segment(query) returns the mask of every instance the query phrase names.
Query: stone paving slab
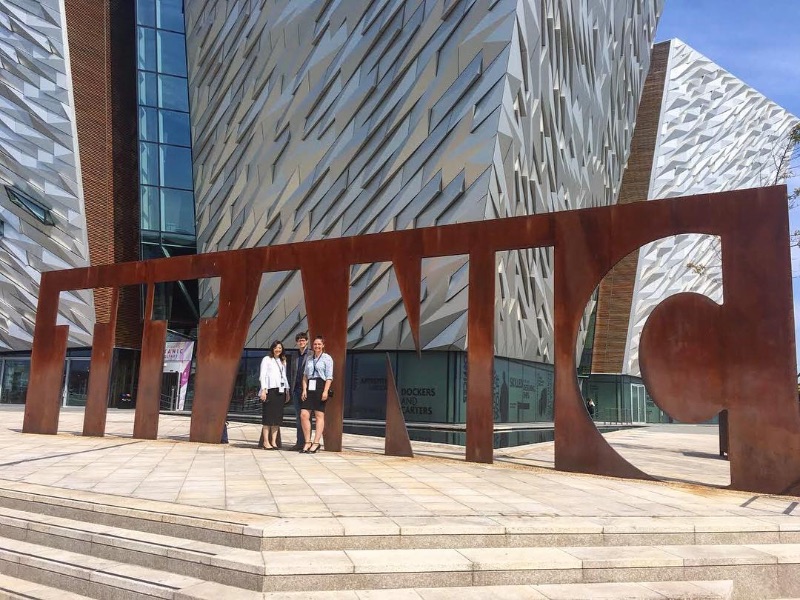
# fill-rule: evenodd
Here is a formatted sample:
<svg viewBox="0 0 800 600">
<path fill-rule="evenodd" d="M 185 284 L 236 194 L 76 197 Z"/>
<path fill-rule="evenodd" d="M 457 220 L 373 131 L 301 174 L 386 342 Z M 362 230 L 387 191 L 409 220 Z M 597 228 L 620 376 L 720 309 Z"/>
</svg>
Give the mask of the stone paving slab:
<svg viewBox="0 0 800 600">
<path fill-rule="evenodd" d="M 770 497 L 681 483 L 646 482 L 567 473 L 527 465 L 525 457 L 540 450 L 525 448 L 499 451 L 495 465 L 464 463 L 462 447 L 456 461 L 451 446 L 414 443 L 422 449 L 414 460 L 380 455 L 382 439 L 344 435 L 344 452 L 303 455 L 290 451 L 272 452 L 255 449 L 259 426 L 247 424 L 230 425 L 231 445 L 206 445 L 187 442 L 189 419 L 161 415 L 158 441 L 131 440 L 133 411 L 109 411 L 109 436 L 88 439 L 74 434 L 82 429 L 83 411 L 62 409 L 59 436 L 21 434 L 22 407 L 0 409 L 0 488 L 24 496 L 26 488 L 50 494 L 59 506 L 97 501 L 98 510 L 139 518 L 145 510 L 159 523 L 181 523 L 189 518 L 207 520 L 209 529 L 227 530 L 235 534 L 263 531 L 272 536 L 340 535 L 384 535 L 399 528 L 402 535 L 412 535 L 419 523 L 458 533 L 544 530 L 583 525 L 578 531 L 600 533 L 599 527 L 609 527 L 607 534 L 661 529 L 680 531 L 679 519 L 691 518 L 695 530 L 718 534 L 745 530 L 800 533 L 796 498 Z M 683 442 L 670 442 L 672 434 L 663 427 L 612 433 L 608 436 L 649 436 L 651 446 L 683 445 L 688 438 L 709 445 L 716 438 L 706 430 L 688 434 L 683 427 L 674 435 Z M 715 470 L 722 461 L 705 459 Z M 291 431 L 284 429 L 285 438 L 291 444 Z"/>
<path fill-rule="evenodd" d="M 598 599 L 661 600 L 668 598 L 681 598 L 687 600 L 726 600 L 732 597 L 732 581 L 692 581 L 688 582 L 668 582 L 573 584 L 515 585 L 471 587 L 429 588 L 303 592 L 269 592 L 262 594 L 246 591 L 240 598 L 244 600 L 448 600 L 455 598 L 462 600 L 484 600 L 488 598 L 502 600 L 593 600 Z M 201 584 L 182 591 L 175 596 L 176 600 L 223 600 L 230 598 L 223 587 L 212 584 Z"/>
</svg>

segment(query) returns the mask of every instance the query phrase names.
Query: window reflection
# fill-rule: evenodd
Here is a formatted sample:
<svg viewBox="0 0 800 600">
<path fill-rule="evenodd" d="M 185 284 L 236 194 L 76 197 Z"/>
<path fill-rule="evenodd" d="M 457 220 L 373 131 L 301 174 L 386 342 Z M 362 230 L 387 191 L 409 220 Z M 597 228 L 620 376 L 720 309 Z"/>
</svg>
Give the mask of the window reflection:
<svg viewBox="0 0 800 600">
<path fill-rule="evenodd" d="M 139 109 L 139 135 L 140 139 L 148 141 L 158 141 L 158 132 L 156 118 L 157 111 L 153 108 L 141 107 Z"/>
<path fill-rule="evenodd" d="M 159 99 L 158 104 L 160 108 L 170 109 L 188 112 L 189 108 L 188 101 L 188 88 L 186 79 L 164 75 L 158 75 Z"/>
<path fill-rule="evenodd" d="M 138 74 L 139 96 L 139 103 L 142 105 L 153 106 L 157 106 L 157 77 L 155 73 L 144 72 L 140 71 Z"/>
<path fill-rule="evenodd" d="M 185 146 L 189 146 L 191 142 L 190 137 L 190 126 L 188 113 L 182 113 L 163 110 L 159 112 L 159 137 L 161 142 L 173 145 Z"/>
<path fill-rule="evenodd" d="M 159 28 L 168 29 L 173 31 L 184 32 L 184 25 L 183 0 L 157 0 L 157 23 Z"/>
<path fill-rule="evenodd" d="M 194 200 L 192 192 L 170 189 L 162 189 L 161 194 L 163 217 L 163 230 L 169 232 L 191 234 L 195 234 L 194 209 Z"/>
<path fill-rule="evenodd" d="M 190 190 L 193 188 L 192 179 L 192 174 L 191 151 L 187 148 L 162 145 L 160 148 L 160 186 Z"/>
<path fill-rule="evenodd" d="M 154 27 L 156 22 L 155 15 L 155 7 L 154 0 L 137 0 L 136 7 L 137 23 L 140 25 L 144 25 Z"/>
<path fill-rule="evenodd" d="M 140 183 L 143 185 L 158 185 L 159 181 L 158 174 L 159 168 L 158 154 L 157 150 L 158 146 L 152 143 L 140 142 Z"/>
<path fill-rule="evenodd" d="M 135 0 L 137 16 L 137 42 L 140 166 L 140 240 L 143 259 L 196 253 L 196 247 L 190 125 L 183 0 Z M 198 320 L 196 283 L 177 282 L 180 285 L 160 285 L 157 291 L 157 302 L 164 316 L 174 322 L 171 326 L 192 328 Z"/>
<path fill-rule="evenodd" d="M 30 368 L 30 360 L 13 360 L 7 359 L 4 366 L 3 373 L 2 389 L 0 393 L 0 402 L 4 404 L 25 404 Z"/>
<path fill-rule="evenodd" d="M 159 30 L 157 31 L 158 43 L 158 68 L 159 72 L 182 76 L 187 76 L 186 62 L 185 37 L 181 34 Z"/>
<path fill-rule="evenodd" d="M 143 27 L 138 27 L 138 40 L 137 44 L 138 50 L 138 68 L 143 70 L 156 71 L 155 35 L 155 30 Z"/>
<path fill-rule="evenodd" d="M 142 185 L 141 188 L 141 225 L 142 229 L 151 230 L 160 230 L 160 212 L 158 188 Z"/>
</svg>

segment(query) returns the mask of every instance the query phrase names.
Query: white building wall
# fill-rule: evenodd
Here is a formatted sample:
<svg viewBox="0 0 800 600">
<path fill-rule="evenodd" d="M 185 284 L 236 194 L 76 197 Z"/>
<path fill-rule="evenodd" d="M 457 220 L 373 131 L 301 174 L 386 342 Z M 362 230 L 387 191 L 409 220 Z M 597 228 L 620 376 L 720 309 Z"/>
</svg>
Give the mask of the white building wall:
<svg viewBox="0 0 800 600">
<path fill-rule="evenodd" d="M 3 226 L 0 241 L 0 350 L 27 350 L 31 347 L 40 275 L 45 270 L 88 266 L 88 250 L 74 108 L 72 95 L 63 1 L 56 0 L 0 0 L 0 220 Z M 90 345 L 95 315 L 91 291 L 62 294 L 58 323 L 70 326 L 69 345 Z M 9 198 L 8 187 L 27 194 L 50 211 L 54 225 L 45 224 Z"/>
<path fill-rule="evenodd" d="M 653 162 L 649 200 L 773 185 L 777 183 L 777 158 L 786 146 L 787 133 L 799 120 L 708 59 L 679 40 L 671 40 L 663 103 Z M 717 237 L 691 234 L 674 236 L 648 244 L 640 250 L 623 371 L 633 375 L 640 375 L 638 353 L 640 337 L 645 321 L 654 308 L 667 297 L 682 292 L 702 293 L 720 304 L 723 300 L 721 269 L 721 248 Z"/>
</svg>

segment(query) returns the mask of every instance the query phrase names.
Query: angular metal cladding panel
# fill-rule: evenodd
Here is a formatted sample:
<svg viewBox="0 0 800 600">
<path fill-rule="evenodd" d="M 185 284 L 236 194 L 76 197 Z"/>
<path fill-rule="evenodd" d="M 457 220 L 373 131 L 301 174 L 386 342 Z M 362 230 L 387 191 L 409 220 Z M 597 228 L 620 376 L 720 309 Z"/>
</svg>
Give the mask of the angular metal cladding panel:
<svg viewBox="0 0 800 600">
<path fill-rule="evenodd" d="M 32 1 L 0 0 L 0 79 L 0 219 L 3 223 L 0 254 L 0 350 L 30 350 L 32 341 L 34 317 L 39 289 L 40 273 L 47 270 L 86 266 L 88 259 L 85 212 L 79 167 L 77 139 L 64 16 L 61 3 L 54 0 Z M 94 323 L 94 307 L 91 292 L 78 291 L 63 295 L 57 323 L 69 326 L 68 345 L 90 345 Z M 43 223 L 34 214 L 12 201 L 6 188 L 16 189 L 29 196 L 49 212 L 54 224 Z"/>
<path fill-rule="evenodd" d="M 785 150 L 788 131 L 800 120 L 695 50 L 678 40 L 671 40 L 664 94 L 650 182 L 649 199 L 660 199 L 702 193 L 711 193 L 764 186 L 779 182 L 777 167 L 779 154 Z M 640 375 L 639 348 L 643 327 L 654 309 L 668 297 L 684 292 L 700 293 L 717 303 L 723 302 L 722 261 L 724 251 L 718 238 L 695 234 L 684 234 L 649 243 L 640 250 L 628 330 L 623 372 Z"/>
<path fill-rule="evenodd" d="M 187 38 L 193 131 L 199 247 L 206 252 L 606 205 L 615 202 L 662 0 L 583 2 L 564 0 L 435 1 L 387 0 L 379 3 L 344 0 L 267 2 L 255 7 L 242 0 L 225 3 L 201 0 L 187 4 Z M 552 362 L 552 252 L 522 250 L 495 256 L 501 298 L 496 302 L 497 354 Z M 463 262 L 423 266 L 420 342 L 425 349 L 466 347 L 467 282 Z M 361 300 L 351 298 L 348 346 L 414 349 L 397 283 L 388 266 L 371 270 L 360 281 L 360 299 L 379 289 L 386 313 L 378 322 Z M 297 275 L 282 288 L 263 288 L 247 345 L 265 345 L 272 337 L 289 337 L 306 317 Z M 214 293 L 210 287 L 201 290 L 201 303 L 211 304 Z"/>
</svg>

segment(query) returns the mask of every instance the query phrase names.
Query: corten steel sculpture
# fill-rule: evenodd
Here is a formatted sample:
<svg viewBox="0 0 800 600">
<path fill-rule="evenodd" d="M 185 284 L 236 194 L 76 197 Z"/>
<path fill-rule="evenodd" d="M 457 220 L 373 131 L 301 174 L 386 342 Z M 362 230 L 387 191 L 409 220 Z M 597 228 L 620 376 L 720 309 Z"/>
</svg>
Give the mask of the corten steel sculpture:
<svg viewBox="0 0 800 600">
<path fill-rule="evenodd" d="M 721 306 L 695 294 L 679 294 L 662 303 L 653 314 L 643 333 L 641 360 L 645 383 L 658 406 L 681 421 L 698 422 L 726 408 L 729 412 L 731 487 L 774 494 L 796 490 L 800 479 L 800 411 L 797 406 L 786 190 L 783 186 L 758 189 L 327 240 L 44 273 L 42 278 L 23 431 L 56 434 L 68 328 L 55 325 L 60 291 L 147 283 L 148 296 L 134 437 L 154 437 L 157 432 L 157 397 L 164 344 L 164 323 L 151 321 L 153 285 L 160 282 L 212 277 L 222 278 L 218 317 L 201 321 L 198 339 L 197 377 L 190 432 L 191 441 L 218 443 L 260 282 L 255 273 L 301 269 L 310 331 L 326 335 L 326 347 L 335 360 L 334 395 L 327 410 L 325 445 L 328 451 L 341 451 L 349 266 L 354 264 L 393 261 L 414 339 L 419 348 L 420 261 L 427 257 L 470 254 L 466 460 L 489 463 L 493 457 L 492 381 L 494 352 L 495 252 L 553 245 L 555 256 L 555 448 L 557 469 L 627 477 L 647 478 L 609 446 L 586 413 L 577 385 L 575 349 L 580 319 L 593 290 L 615 263 L 645 243 L 673 234 L 694 233 L 718 235 L 722 239 L 724 302 Z M 105 342 L 93 355 L 91 399 L 86 408 L 86 433 L 99 435 L 104 418 L 109 353 L 102 323 L 95 338 Z"/>
</svg>

